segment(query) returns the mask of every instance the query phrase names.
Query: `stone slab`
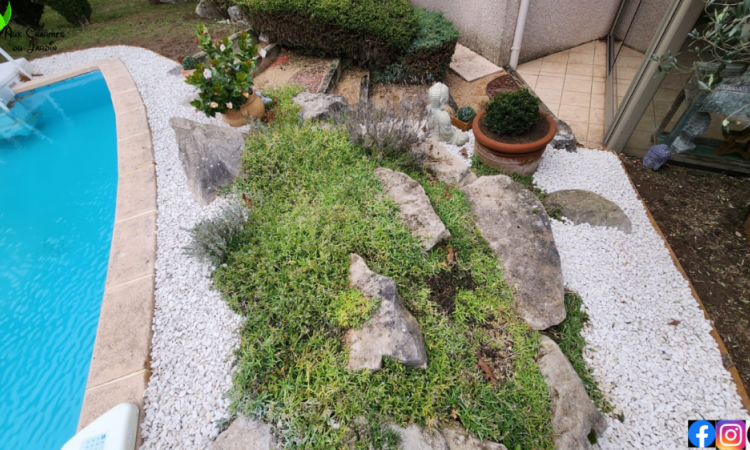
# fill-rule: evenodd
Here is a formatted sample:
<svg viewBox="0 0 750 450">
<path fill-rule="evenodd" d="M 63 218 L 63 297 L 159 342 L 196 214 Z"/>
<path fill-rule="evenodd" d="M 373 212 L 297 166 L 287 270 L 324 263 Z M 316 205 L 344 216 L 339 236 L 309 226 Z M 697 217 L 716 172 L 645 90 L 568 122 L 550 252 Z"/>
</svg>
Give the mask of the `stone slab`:
<svg viewBox="0 0 750 450">
<path fill-rule="evenodd" d="M 595 193 L 584 190 L 563 190 L 550 193 L 545 202 L 547 207 L 559 208 L 561 215 L 576 224 L 585 223 L 595 226 L 614 228 L 629 234 L 632 230 L 632 224 L 629 218 L 618 205 Z"/>
<path fill-rule="evenodd" d="M 251 420 L 245 417 L 240 416 L 231 424 L 229 428 L 218 436 L 210 450 L 272 450 L 278 447 L 277 441 L 269 426 L 260 420 Z"/>
<path fill-rule="evenodd" d="M 503 72 L 503 69 L 461 44 L 457 44 L 450 66 L 451 69 L 469 83 L 478 79 L 489 75 Z"/>
<path fill-rule="evenodd" d="M 109 265 L 105 288 L 108 289 L 150 274 L 154 274 L 154 269 L 156 254 L 156 210 L 148 213 L 118 222 L 114 225 L 113 238 L 110 252 Z"/>
<path fill-rule="evenodd" d="M 99 323 L 86 387 L 90 389 L 111 381 L 127 376 L 149 367 L 152 330 L 151 325 L 154 312 L 154 277 L 150 275 L 105 291 L 102 303 Z"/>
<path fill-rule="evenodd" d="M 120 173 L 118 181 L 118 187 L 115 220 L 116 222 L 157 209 L 156 196 L 156 177 L 153 165 L 148 165 L 126 173 Z"/>
<path fill-rule="evenodd" d="M 132 403 L 138 406 L 139 410 L 139 423 L 143 421 L 144 415 L 143 407 L 144 403 L 143 394 L 147 386 L 149 373 L 147 372 L 141 372 L 126 378 L 92 389 L 86 391 L 78 425 L 78 432 L 110 409 L 119 404 L 125 402 Z M 140 445 L 140 425 L 138 431 L 138 442 Z"/>
</svg>

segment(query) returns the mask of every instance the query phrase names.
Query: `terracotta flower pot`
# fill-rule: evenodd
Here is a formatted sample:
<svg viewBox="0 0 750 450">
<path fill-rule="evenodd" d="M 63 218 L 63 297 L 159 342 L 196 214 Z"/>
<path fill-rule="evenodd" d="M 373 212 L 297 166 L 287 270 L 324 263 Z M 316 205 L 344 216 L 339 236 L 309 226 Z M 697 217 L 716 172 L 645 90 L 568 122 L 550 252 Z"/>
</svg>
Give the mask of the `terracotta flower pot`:
<svg viewBox="0 0 750 450">
<path fill-rule="evenodd" d="M 247 102 L 242 105 L 239 110 L 231 110 L 221 116 L 224 122 L 234 127 L 240 127 L 248 124 L 253 120 L 259 120 L 265 115 L 265 107 L 261 99 L 253 91 L 252 95 L 248 98 Z"/>
<path fill-rule="evenodd" d="M 472 128 L 472 122 L 464 122 L 460 120 L 454 115 L 451 114 L 451 121 L 453 125 L 454 126 L 458 128 L 462 131 L 465 132 Z"/>
<path fill-rule="evenodd" d="M 537 169 L 547 145 L 554 138 L 557 129 L 555 120 L 541 109 L 540 114 L 545 118 L 550 127 L 547 133 L 543 138 L 536 141 L 524 144 L 507 144 L 490 138 L 483 133 L 478 125 L 487 111 L 479 111 L 471 126 L 475 136 L 475 152 L 483 163 L 495 169 L 508 173 L 517 173 L 523 175 L 533 174 Z"/>
<path fill-rule="evenodd" d="M 182 69 L 181 72 L 182 75 L 186 78 L 187 78 L 192 75 L 195 71 L 195 69 L 187 70 Z"/>
</svg>

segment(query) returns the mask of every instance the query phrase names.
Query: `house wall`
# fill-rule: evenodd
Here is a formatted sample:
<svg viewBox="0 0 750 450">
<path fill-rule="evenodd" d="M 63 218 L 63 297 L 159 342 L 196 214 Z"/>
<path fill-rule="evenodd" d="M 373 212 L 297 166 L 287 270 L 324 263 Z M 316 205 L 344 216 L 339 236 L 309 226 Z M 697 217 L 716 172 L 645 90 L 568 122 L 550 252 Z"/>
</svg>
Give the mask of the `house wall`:
<svg viewBox="0 0 750 450">
<path fill-rule="evenodd" d="M 525 29 L 520 57 L 520 63 L 529 61 L 576 46 L 594 40 L 606 37 L 613 23 L 620 4 L 620 0 L 531 0 Z"/>
<path fill-rule="evenodd" d="M 621 0 L 531 0 L 527 19 L 520 60 L 524 62 L 582 44 L 589 41 L 603 37 L 608 34 Z M 435 0 L 410 0 L 414 6 L 442 12 L 459 30 L 461 43 L 498 65 L 504 65 L 509 62 L 511 50 L 520 4 L 520 0 Z"/>
<path fill-rule="evenodd" d="M 639 1 L 633 0 L 627 0 L 619 23 L 615 30 L 615 38 L 618 40 L 625 38 L 624 45 L 640 52 L 645 53 L 672 0 L 642 0 L 639 7 Z"/>
</svg>

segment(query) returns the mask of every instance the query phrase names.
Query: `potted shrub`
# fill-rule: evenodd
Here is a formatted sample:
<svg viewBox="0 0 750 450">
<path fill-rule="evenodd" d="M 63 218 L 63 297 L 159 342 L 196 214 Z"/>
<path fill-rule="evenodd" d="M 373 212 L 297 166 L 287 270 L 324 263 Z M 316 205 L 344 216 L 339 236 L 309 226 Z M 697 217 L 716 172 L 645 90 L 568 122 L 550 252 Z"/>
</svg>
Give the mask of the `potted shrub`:
<svg viewBox="0 0 750 450">
<path fill-rule="evenodd" d="M 555 135 L 557 126 L 554 119 L 539 108 L 539 99 L 524 88 L 519 91 L 503 92 L 490 101 L 485 111 L 481 111 L 474 120 L 472 127 L 475 137 L 475 152 L 484 163 L 491 167 L 505 172 L 526 175 L 534 173 L 538 167 L 542 155 L 547 145 Z"/>
<path fill-rule="evenodd" d="M 468 131 L 472 126 L 472 122 L 476 116 L 476 112 L 472 107 L 468 106 L 462 106 L 455 115 L 451 115 L 451 120 L 453 125 L 459 129 L 464 132 Z"/>
<path fill-rule="evenodd" d="M 183 59 L 182 63 L 182 67 L 181 74 L 186 78 L 193 74 L 199 61 L 195 57 L 191 56 L 188 56 Z"/>
<path fill-rule="evenodd" d="M 219 41 L 212 40 L 205 27 L 201 23 L 198 27 L 199 48 L 206 53 L 210 66 L 198 62 L 195 72 L 186 79 L 187 83 L 199 88 L 199 97 L 190 104 L 210 117 L 214 117 L 218 113 L 227 124 L 237 127 L 248 124 L 250 121 L 262 118 L 265 113 L 265 108 L 263 102 L 253 89 L 253 72 L 258 56 L 257 46 L 253 45 L 249 34 L 245 32 L 240 34 L 237 41 L 238 49 L 235 54 L 232 50 L 232 42 L 226 37 Z"/>
</svg>

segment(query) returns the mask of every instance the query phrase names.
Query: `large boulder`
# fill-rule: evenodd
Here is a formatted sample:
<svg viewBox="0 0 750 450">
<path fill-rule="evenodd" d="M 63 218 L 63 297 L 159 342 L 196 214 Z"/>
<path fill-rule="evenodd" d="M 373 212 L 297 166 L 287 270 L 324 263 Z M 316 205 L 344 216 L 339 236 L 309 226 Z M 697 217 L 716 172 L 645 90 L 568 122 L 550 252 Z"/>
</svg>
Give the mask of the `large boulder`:
<svg viewBox="0 0 750 450">
<path fill-rule="evenodd" d="M 346 98 L 340 95 L 336 95 L 320 93 L 301 92 L 294 98 L 293 103 L 301 107 L 299 114 L 300 122 L 308 120 L 325 120 L 330 118 L 337 119 L 350 110 L 350 107 Z"/>
<path fill-rule="evenodd" d="M 618 205 L 593 192 L 582 190 L 562 190 L 550 193 L 545 202 L 547 208 L 559 208 L 562 215 L 576 224 L 587 223 L 596 226 L 612 227 L 631 234 L 632 226 L 631 221 Z"/>
<path fill-rule="evenodd" d="M 387 356 L 408 366 L 426 368 L 427 360 L 423 337 L 418 322 L 404 307 L 398 294 L 395 282 L 391 279 L 372 272 L 361 257 L 352 253 L 349 278 L 351 287 L 360 290 L 364 296 L 381 300 L 378 309 L 361 329 L 349 329 L 344 336 L 344 341 L 349 349 L 350 355 L 348 366 L 349 370 L 356 371 L 366 369 L 374 372 L 382 369 L 382 357 Z"/>
<path fill-rule="evenodd" d="M 541 203 L 533 193 L 506 175 L 482 176 L 462 189 L 466 193 L 479 230 L 503 265 L 505 279 L 515 290 L 514 296 L 518 312 L 533 329 L 542 330 L 560 323 L 565 319 L 564 292 L 560 259 L 550 225 L 550 220 Z"/>
<path fill-rule="evenodd" d="M 583 384 L 571 364 L 554 341 L 546 336 L 542 336 L 540 346 L 540 356 L 538 363 L 541 372 L 544 377 L 550 391 L 552 414 L 552 424 L 555 435 L 555 445 L 557 449 L 576 450 L 587 450 L 592 448 L 591 443 L 604 433 L 607 427 L 607 421 L 588 396 Z"/>
<path fill-rule="evenodd" d="M 416 159 L 422 163 L 426 171 L 431 174 L 444 183 L 460 187 L 475 181 L 477 177 L 470 169 L 467 163 L 450 152 L 438 141 L 428 138 L 423 142 L 414 146 L 412 152 Z"/>
<path fill-rule="evenodd" d="M 393 424 L 389 425 L 390 429 L 398 433 L 401 437 L 400 450 L 506 450 L 506 447 L 501 444 L 488 441 L 481 441 L 477 438 L 466 431 L 459 422 L 451 422 L 444 424 L 442 431 L 433 430 L 429 431 L 422 428 L 414 424 L 411 424 L 404 428 Z"/>
<path fill-rule="evenodd" d="M 201 0 L 196 7 L 195 13 L 200 17 L 206 19 L 210 19 L 221 20 L 225 18 L 223 13 L 207 0 Z"/>
<path fill-rule="evenodd" d="M 229 428 L 218 436 L 210 450 L 271 450 L 279 448 L 278 442 L 275 437 L 271 432 L 270 427 L 266 424 L 259 420 L 250 420 L 242 416 L 240 416 L 231 424 Z"/>
<path fill-rule="evenodd" d="M 241 168 L 241 157 L 245 147 L 245 134 L 232 128 L 199 123 L 182 118 L 175 117 L 170 119 L 170 124 L 174 130 L 177 140 L 179 151 L 179 157 L 186 175 L 189 188 L 199 202 L 203 204 L 208 204 L 214 200 L 218 189 L 231 183 L 239 175 Z"/>
<path fill-rule="evenodd" d="M 404 173 L 392 171 L 382 167 L 374 171 L 384 187 L 385 192 L 399 207 L 399 217 L 411 232 L 420 238 L 426 251 L 432 249 L 437 243 L 450 238 L 450 233 L 435 212 L 422 186 L 417 182 Z"/>
</svg>

